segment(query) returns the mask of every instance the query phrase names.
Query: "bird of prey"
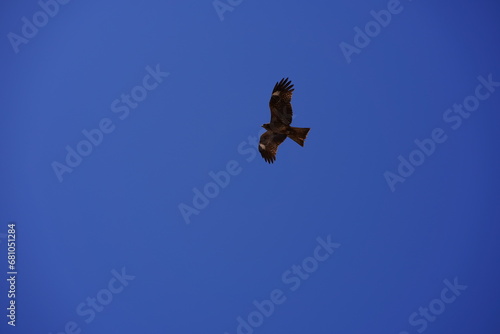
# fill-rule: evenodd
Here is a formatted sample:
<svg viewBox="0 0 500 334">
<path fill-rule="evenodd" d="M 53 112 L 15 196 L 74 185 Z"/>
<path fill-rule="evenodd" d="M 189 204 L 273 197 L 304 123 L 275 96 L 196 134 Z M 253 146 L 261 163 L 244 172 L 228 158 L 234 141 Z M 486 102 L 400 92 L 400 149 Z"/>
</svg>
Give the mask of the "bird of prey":
<svg viewBox="0 0 500 334">
<path fill-rule="evenodd" d="M 273 163 L 276 159 L 276 153 L 279 146 L 288 136 L 302 147 L 310 128 L 299 128 L 290 126 L 293 114 L 291 102 L 292 94 L 294 90 L 293 85 L 288 78 L 284 78 L 276 83 L 273 89 L 269 105 L 271 113 L 271 118 L 270 123 L 261 125 L 267 131 L 260 136 L 259 151 L 266 162 Z"/>
</svg>

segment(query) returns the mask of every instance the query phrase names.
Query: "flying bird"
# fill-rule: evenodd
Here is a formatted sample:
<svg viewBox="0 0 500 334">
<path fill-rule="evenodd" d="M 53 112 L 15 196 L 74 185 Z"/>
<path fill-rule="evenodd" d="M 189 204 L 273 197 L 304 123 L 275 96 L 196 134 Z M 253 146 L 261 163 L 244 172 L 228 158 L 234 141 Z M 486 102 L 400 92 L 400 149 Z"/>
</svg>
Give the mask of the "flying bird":
<svg viewBox="0 0 500 334">
<path fill-rule="evenodd" d="M 271 118 L 270 123 L 261 125 L 267 131 L 260 136 L 259 151 L 266 162 L 273 163 L 276 159 L 276 155 L 278 147 L 288 136 L 302 147 L 310 128 L 306 128 L 290 127 L 293 115 L 291 101 L 292 95 L 294 90 L 293 85 L 288 78 L 284 78 L 276 83 L 273 89 L 269 105 L 271 113 Z"/>
</svg>

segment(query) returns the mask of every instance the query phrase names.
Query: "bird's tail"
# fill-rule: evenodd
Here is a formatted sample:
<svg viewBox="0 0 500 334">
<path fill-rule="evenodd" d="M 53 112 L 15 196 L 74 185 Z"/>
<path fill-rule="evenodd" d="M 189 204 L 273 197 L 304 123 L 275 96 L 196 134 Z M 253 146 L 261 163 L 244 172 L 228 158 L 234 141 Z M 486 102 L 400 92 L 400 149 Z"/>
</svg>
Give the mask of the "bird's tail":
<svg viewBox="0 0 500 334">
<path fill-rule="evenodd" d="M 290 138 L 300 145 L 300 146 L 304 146 L 304 142 L 310 129 L 311 128 L 306 128 L 290 127 L 290 132 L 288 135 L 289 139 Z"/>
</svg>

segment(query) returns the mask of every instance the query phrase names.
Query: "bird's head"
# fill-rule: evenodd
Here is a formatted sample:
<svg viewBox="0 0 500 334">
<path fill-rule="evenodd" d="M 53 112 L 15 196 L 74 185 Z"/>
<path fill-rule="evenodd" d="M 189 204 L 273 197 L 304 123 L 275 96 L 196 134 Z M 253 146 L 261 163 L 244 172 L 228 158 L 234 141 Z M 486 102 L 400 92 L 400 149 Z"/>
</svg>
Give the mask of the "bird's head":
<svg viewBox="0 0 500 334">
<path fill-rule="evenodd" d="M 261 127 L 267 130 L 270 130 L 270 125 L 268 122 L 267 124 L 263 124 Z"/>
</svg>

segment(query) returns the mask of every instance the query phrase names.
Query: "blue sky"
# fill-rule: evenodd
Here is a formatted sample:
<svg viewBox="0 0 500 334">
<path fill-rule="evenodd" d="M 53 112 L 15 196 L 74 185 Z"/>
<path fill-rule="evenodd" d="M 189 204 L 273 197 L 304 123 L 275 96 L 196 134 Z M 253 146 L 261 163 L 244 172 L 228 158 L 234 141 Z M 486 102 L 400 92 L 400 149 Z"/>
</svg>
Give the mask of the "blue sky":
<svg viewBox="0 0 500 334">
<path fill-rule="evenodd" d="M 88 2 L 44 0 L 4 3 L 0 14 L 2 87 L 0 146 L 2 150 L 0 240 L 2 333 L 215 333 L 219 334 L 312 333 L 492 333 L 499 330 L 500 289 L 498 285 L 500 252 L 498 155 L 500 90 L 499 5 L 496 1 L 319 1 L 311 3 L 283 1 L 204 1 Z M 280 146 L 275 164 L 266 164 L 256 150 L 261 124 L 269 122 L 268 102 L 274 83 L 288 76 L 296 86 L 292 101 L 295 126 L 312 128 L 303 148 L 288 139 Z M 7 223 L 16 222 L 16 297 L 8 298 Z M 9 324 L 6 307 L 15 299 L 15 328 Z"/>
</svg>

